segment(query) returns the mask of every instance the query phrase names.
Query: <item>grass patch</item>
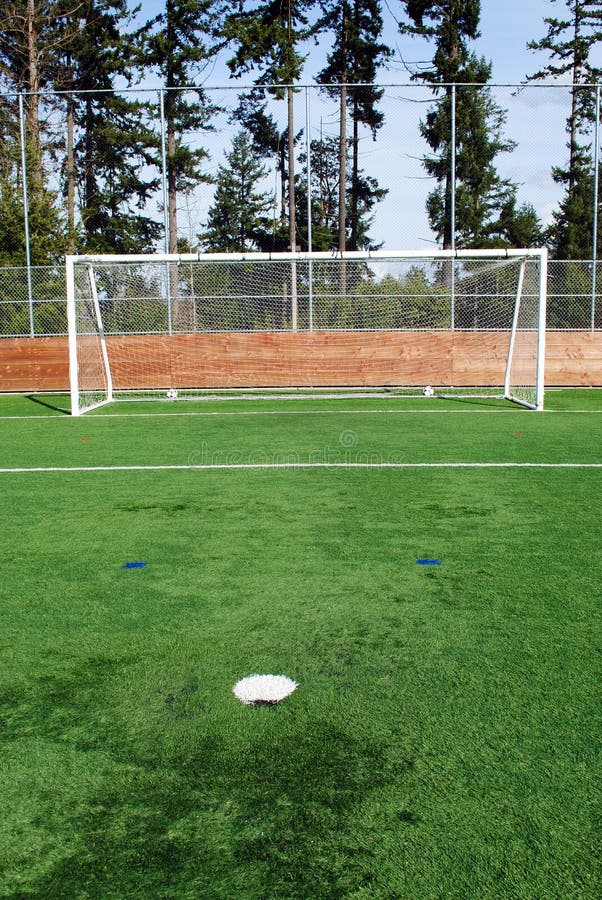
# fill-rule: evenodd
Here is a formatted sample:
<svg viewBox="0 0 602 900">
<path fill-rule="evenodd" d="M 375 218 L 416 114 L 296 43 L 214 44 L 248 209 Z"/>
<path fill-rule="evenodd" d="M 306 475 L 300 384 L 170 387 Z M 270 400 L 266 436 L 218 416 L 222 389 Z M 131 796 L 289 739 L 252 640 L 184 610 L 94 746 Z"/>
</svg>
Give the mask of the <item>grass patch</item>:
<svg viewBox="0 0 602 900">
<path fill-rule="evenodd" d="M 4 501 L 0 585 L 1 897 L 195 898 L 598 897 L 601 888 L 595 863 L 599 720 L 596 650 L 600 640 L 596 554 L 602 540 L 599 510 L 602 470 L 294 470 L 158 471 L 1 475 Z M 599 461 L 599 417 L 514 411 L 491 415 L 367 415 L 350 408 L 334 415 L 112 419 L 0 421 L 4 465 L 66 465 L 77 459 L 158 462 L 186 458 L 203 440 L 218 453 L 280 453 L 289 447 L 305 457 L 337 442 L 342 451 L 405 452 L 410 459 L 482 458 Z M 277 707 L 245 708 L 230 693 L 235 681 L 252 672 L 286 673 L 300 685 Z M 416 566 L 422 557 L 441 559 L 440 568 Z M 122 569 L 127 560 L 147 561 L 144 569 Z M 357 443 L 345 448 L 338 436 L 352 432 Z"/>
</svg>

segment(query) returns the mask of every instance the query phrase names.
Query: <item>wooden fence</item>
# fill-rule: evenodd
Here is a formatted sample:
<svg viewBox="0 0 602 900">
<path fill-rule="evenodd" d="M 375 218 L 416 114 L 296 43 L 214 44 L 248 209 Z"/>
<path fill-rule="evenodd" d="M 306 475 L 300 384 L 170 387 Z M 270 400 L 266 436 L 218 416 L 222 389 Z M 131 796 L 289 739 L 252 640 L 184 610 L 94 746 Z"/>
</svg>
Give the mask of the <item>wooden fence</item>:
<svg viewBox="0 0 602 900">
<path fill-rule="evenodd" d="M 498 385 L 503 374 L 508 344 L 508 332 L 357 332 L 241 333 L 112 336 L 107 339 L 114 385 L 132 388 L 357 385 Z M 0 340 L 0 391 L 13 392 L 64 391 L 68 389 L 68 345 L 66 337 L 6 338 Z M 602 332 L 548 332 L 546 356 L 546 384 L 562 386 L 602 386 Z"/>
</svg>

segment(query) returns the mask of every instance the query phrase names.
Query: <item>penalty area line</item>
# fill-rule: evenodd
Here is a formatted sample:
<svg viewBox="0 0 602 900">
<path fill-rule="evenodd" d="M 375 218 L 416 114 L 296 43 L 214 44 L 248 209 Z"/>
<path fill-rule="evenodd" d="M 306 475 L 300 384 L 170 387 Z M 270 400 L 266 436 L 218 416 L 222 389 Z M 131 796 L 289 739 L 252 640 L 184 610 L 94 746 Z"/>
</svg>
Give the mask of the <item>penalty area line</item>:
<svg viewBox="0 0 602 900">
<path fill-rule="evenodd" d="M 602 463 L 555 462 L 384 462 L 380 463 L 366 462 L 268 462 L 266 463 L 218 463 L 196 464 L 133 465 L 31 467 L 8 467 L 0 468 L 0 474 L 76 473 L 118 472 L 175 471 L 255 470 L 290 469 L 455 469 L 512 469 L 531 468 L 554 469 L 602 469 Z"/>
</svg>

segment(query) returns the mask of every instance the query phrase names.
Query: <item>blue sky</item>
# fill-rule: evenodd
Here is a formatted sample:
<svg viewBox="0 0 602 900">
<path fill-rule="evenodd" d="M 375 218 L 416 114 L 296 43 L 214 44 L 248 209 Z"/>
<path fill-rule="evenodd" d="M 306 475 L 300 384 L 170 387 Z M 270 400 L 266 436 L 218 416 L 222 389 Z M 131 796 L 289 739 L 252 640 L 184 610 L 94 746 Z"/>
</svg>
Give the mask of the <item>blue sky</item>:
<svg viewBox="0 0 602 900">
<path fill-rule="evenodd" d="M 547 27 L 544 22 L 544 17 L 564 18 L 567 6 L 560 0 L 554 3 L 549 0 L 482 0 L 481 28 L 482 36 L 474 47 L 483 55 L 493 61 L 493 70 L 492 79 L 497 82 L 504 81 L 514 82 L 523 80 L 524 76 L 537 70 L 545 64 L 545 58 L 542 52 L 537 52 L 526 49 L 527 42 L 533 39 L 538 40 L 546 34 Z M 592 61 L 602 67 L 602 47 L 598 47 L 592 53 Z"/>
</svg>

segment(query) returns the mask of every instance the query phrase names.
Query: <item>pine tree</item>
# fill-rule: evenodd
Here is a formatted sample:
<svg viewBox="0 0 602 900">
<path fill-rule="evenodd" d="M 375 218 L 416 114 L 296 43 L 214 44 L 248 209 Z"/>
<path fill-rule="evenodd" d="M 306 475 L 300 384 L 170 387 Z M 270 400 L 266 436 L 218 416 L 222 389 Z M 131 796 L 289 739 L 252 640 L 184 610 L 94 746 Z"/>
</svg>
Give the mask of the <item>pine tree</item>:
<svg viewBox="0 0 602 900">
<path fill-rule="evenodd" d="M 324 136 L 311 142 L 312 246 L 315 250 L 339 249 L 340 162 L 341 156 L 338 137 Z M 352 227 L 355 233 L 356 249 L 377 249 L 379 245 L 373 242 L 369 234 L 373 208 L 387 193 L 386 189 L 379 187 L 376 179 L 368 175 L 360 168 L 351 176 L 350 154 L 345 155 L 347 166 L 344 181 L 346 187 L 345 202 L 349 209 L 354 201 L 357 217 L 354 223 L 347 223 L 349 231 L 346 239 L 350 240 L 349 232 Z M 303 243 L 307 247 L 307 157 L 303 152 L 299 157 L 303 167 L 297 189 L 301 219 L 300 236 Z M 347 147 L 351 150 L 351 138 Z"/>
<path fill-rule="evenodd" d="M 311 201 L 312 249 L 319 251 L 332 250 L 338 248 L 339 212 L 339 170 L 340 157 L 338 136 L 323 136 L 311 141 Z M 300 235 L 304 249 L 308 249 L 307 218 L 307 154 L 302 152 L 299 159 L 302 166 L 301 174 L 297 188 L 300 216 Z"/>
<path fill-rule="evenodd" d="M 554 181 L 565 187 L 565 193 L 550 229 L 551 252 L 558 258 L 588 258 L 592 253 L 593 205 L 593 165 L 590 134 L 595 118 L 595 89 L 581 86 L 598 82 L 602 77 L 602 69 L 593 65 L 590 59 L 591 49 L 602 40 L 602 2 L 598 0 L 564 0 L 567 14 L 564 18 L 546 17 L 547 33 L 541 40 L 529 42 L 528 47 L 533 50 L 546 52 L 552 59 L 549 63 L 533 75 L 529 76 L 528 81 L 571 75 L 571 109 L 566 125 L 568 136 L 568 163 L 566 167 L 554 167 L 552 173 Z"/>
<path fill-rule="evenodd" d="M 539 247 L 544 246 L 546 242 L 546 235 L 545 230 L 534 206 L 529 203 L 518 204 L 514 193 L 501 209 L 498 221 L 498 234 L 491 232 L 491 242 L 501 247 L 508 244 L 512 247 L 520 248 Z"/>
<path fill-rule="evenodd" d="M 286 184 L 288 191 L 288 243 L 291 250 L 297 246 L 296 231 L 295 175 L 294 156 L 295 135 L 294 120 L 294 83 L 299 79 L 304 59 L 297 46 L 308 38 L 313 31 L 308 25 L 307 13 L 316 0 L 239 0 L 237 9 L 226 17 L 224 31 L 234 50 L 234 54 L 228 62 L 232 74 L 239 75 L 255 70 L 261 71 L 255 82 L 259 85 L 282 85 L 269 90 L 278 99 L 287 99 L 287 118 L 286 147 L 282 144 L 282 153 L 286 152 Z"/>
<path fill-rule="evenodd" d="M 192 131 L 212 131 L 212 119 L 217 111 L 202 88 L 195 88 L 189 92 L 178 90 L 194 83 L 200 73 L 212 57 L 216 47 L 218 27 L 221 13 L 221 3 L 214 0 L 166 0 L 165 10 L 146 25 L 147 36 L 142 61 L 158 70 L 164 86 L 164 112 L 167 142 L 167 180 L 168 196 L 169 252 L 178 252 L 177 198 L 179 193 L 190 193 L 197 185 L 211 181 L 209 175 L 202 169 L 209 155 L 205 148 L 190 148 L 184 136 Z"/>
<path fill-rule="evenodd" d="M 340 126 L 338 143 L 341 155 L 339 162 L 339 249 L 357 249 L 360 245 L 360 207 L 367 199 L 364 193 L 369 183 L 360 184 L 359 169 L 359 126 L 363 124 L 369 128 L 373 139 L 384 122 L 383 113 L 376 108 L 385 91 L 373 85 L 378 70 L 390 55 L 390 48 L 380 41 L 383 28 L 380 0 L 322 0 L 323 17 L 319 27 L 331 30 L 334 35 L 333 47 L 327 58 L 327 64 L 317 77 L 319 83 L 337 85 L 328 92 L 340 98 L 339 121 Z M 351 185 L 347 204 L 345 200 L 347 189 L 341 174 L 347 171 L 346 157 L 348 147 L 346 121 L 348 113 L 351 117 L 352 133 L 350 144 L 351 156 Z M 348 236 L 347 218 L 351 219 Z"/>
<path fill-rule="evenodd" d="M 41 91 L 50 86 L 50 63 L 56 44 L 56 22 L 60 15 L 60 4 L 54 0 L 12 0 L 0 11 L 0 85 L 12 92 L 20 92 L 23 98 L 30 246 L 30 258 L 33 264 L 44 264 L 58 259 L 64 252 L 64 227 L 56 195 L 48 186 L 48 176 L 44 166 L 45 151 L 53 146 L 42 124 L 41 105 Z M 14 98 L 6 97 L 3 101 L 0 116 L 0 139 L 3 162 L 1 177 L 2 232 L 0 247 L 5 259 L 21 265 L 25 262 L 25 234 L 20 146 L 19 109 Z"/>
<path fill-rule="evenodd" d="M 257 87 L 241 94 L 238 104 L 231 114 L 231 121 L 236 122 L 246 130 L 253 140 L 254 148 L 261 158 L 273 160 L 278 173 L 280 185 L 279 198 L 279 213 L 273 224 L 270 251 L 283 251 L 290 247 L 288 221 L 288 189 L 289 185 L 288 168 L 288 128 L 281 129 L 273 115 L 268 112 L 267 90 Z M 302 131 L 294 135 L 295 146 L 301 137 Z"/>
<path fill-rule="evenodd" d="M 0 19 L 0 57 L 3 74 L 12 88 L 24 93 L 25 122 L 30 159 L 30 176 L 32 181 L 42 183 L 43 179 L 42 164 L 42 140 L 40 118 L 40 91 L 48 85 L 46 60 L 47 54 L 42 37 L 52 26 L 53 19 L 57 11 L 57 3 L 52 0 L 13 0 L 4 6 Z"/>
<path fill-rule="evenodd" d="M 145 105 L 115 91 L 115 84 L 118 78 L 131 82 L 135 50 L 134 35 L 128 30 L 131 21 L 127 0 L 87 0 L 76 10 L 74 23 L 77 35 L 68 47 L 56 76 L 57 80 L 65 79 L 69 111 L 73 118 L 74 135 L 72 176 L 80 196 L 81 244 L 85 250 L 96 252 L 140 252 L 152 250 L 160 231 L 160 225 L 144 212 L 146 204 L 158 186 L 158 178 L 147 175 L 144 170 L 155 162 L 157 141 L 150 128 L 144 124 Z"/>
<path fill-rule="evenodd" d="M 251 250 L 270 250 L 272 218 L 268 215 L 273 205 L 273 198 L 270 193 L 258 190 L 258 182 L 267 175 L 259 153 L 254 150 L 252 139 L 246 131 L 239 131 L 232 140 L 232 149 L 226 155 L 226 164 L 219 166 L 216 182 L 216 189 L 212 205 L 209 210 L 206 230 L 198 236 L 207 251 L 242 253 Z"/>
<path fill-rule="evenodd" d="M 85 22 L 85 7 L 77 0 L 58 0 L 53 27 L 53 51 L 50 61 L 50 83 L 55 90 L 65 92 L 51 98 L 52 107 L 66 117 L 66 128 L 63 137 L 57 141 L 57 153 L 63 153 L 62 171 L 63 191 L 65 201 L 67 222 L 66 236 L 67 250 L 71 254 L 75 253 L 81 236 L 77 226 L 76 194 L 75 129 L 76 99 L 73 93 L 75 78 L 75 55 L 82 40 L 81 31 Z"/>
<path fill-rule="evenodd" d="M 23 208 L 19 167 L 19 147 L 18 124 L 9 116 L 6 107 L 0 107 L 3 114 L 0 119 L 0 265 L 23 265 L 25 258 L 24 225 Z"/>
<path fill-rule="evenodd" d="M 584 147 L 576 146 L 573 150 L 571 166 L 566 168 L 554 167 L 552 171 L 553 180 L 566 186 L 565 192 L 558 209 L 553 214 L 553 222 L 549 229 L 549 240 L 552 257 L 559 259 L 587 259 L 591 257 L 593 249 L 594 175 L 591 153 Z M 596 257 L 602 253 L 602 235 L 599 229 L 596 240 Z M 598 199 L 598 215 L 602 215 L 602 204 Z"/>
<path fill-rule="evenodd" d="M 505 112 L 496 105 L 486 84 L 491 76 L 491 65 L 468 49 L 468 42 L 479 37 L 480 0 L 463 0 L 450 4 L 448 0 L 406 0 L 405 5 L 411 23 L 400 26 L 402 31 L 431 39 L 436 46 L 431 69 L 414 74 L 413 78 L 443 86 L 433 90 L 442 95 L 421 124 L 421 132 L 433 152 L 423 160 L 426 171 L 438 181 L 438 187 L 428 196 L 427 209 L 431 226 L 444 248 L 451 248 L 454 237 L 457 246 L 485 246 L 509 241 L 508 233 L 501 231 L 503 211 L 516 208 L 517 186 L 497 173 L 494 163 L 500 153 L 510 151 L 516 145 L 503 137 Z M 452 161 L 451 128 L 453 94 L 451 83 L 460 83 L 456 91 L 456 131 L 455 236 L 452 232 Z"/>
</svg>

